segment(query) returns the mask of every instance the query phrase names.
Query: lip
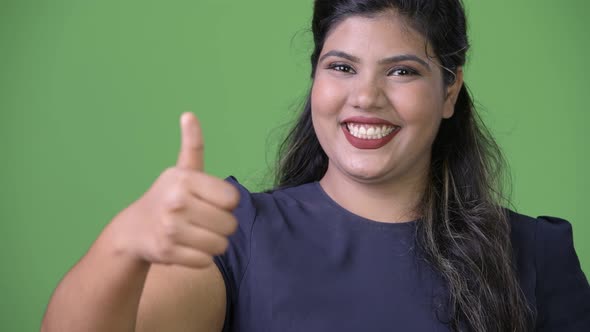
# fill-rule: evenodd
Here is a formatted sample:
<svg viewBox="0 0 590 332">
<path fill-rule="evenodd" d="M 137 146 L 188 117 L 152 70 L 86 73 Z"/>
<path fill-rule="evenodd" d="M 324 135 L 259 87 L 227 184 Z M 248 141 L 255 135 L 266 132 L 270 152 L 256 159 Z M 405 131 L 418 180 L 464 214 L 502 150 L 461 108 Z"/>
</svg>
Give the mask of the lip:
<svg viewBox="0 0 590 332">
<path fill-rule="evenodd" d="M 350 144 L 356 148 L 361 149 L 377 149 L 383 147 L 393 139 L 402 128 L 397 125 L 393 132 L 386 136 L 379 139 L 363 139 L 355 137 L 350 133 L 347 127 L 346 122 L 341 123 L 341 128 L 346 138 Z M 376 124 L 384 124 L 383 122 L 373 123 Z M 366 121 L 361 123 L 367 123 Z"/>
<path fill-rule="evenodd" d="M 350 144 L 359 149 L 377 149 L 382 147 L 391 141 L 397 134 L 401 130 L 401 126 L 395 124 L 383 119 L 372 117 L 356 116 L 345 118 L 341 123 L 341 128 L 346 138 Z M 395 126 L 396 128 L 393 132 L 386 136 L 379 139 L 363 139 L 355 137 L 350 133 L 347 127 L 347 123 L 367 124 L 374 125 L 382 125 Z"/>
<path fill-rule="evenodd" d="M 355 116 L 344 119 L 341 123 L 345 123 L 376 124 L 381 124 L 400 127 L 399 125 L 395 124 L 383 119 L 371 117 Z"/>
</svg>

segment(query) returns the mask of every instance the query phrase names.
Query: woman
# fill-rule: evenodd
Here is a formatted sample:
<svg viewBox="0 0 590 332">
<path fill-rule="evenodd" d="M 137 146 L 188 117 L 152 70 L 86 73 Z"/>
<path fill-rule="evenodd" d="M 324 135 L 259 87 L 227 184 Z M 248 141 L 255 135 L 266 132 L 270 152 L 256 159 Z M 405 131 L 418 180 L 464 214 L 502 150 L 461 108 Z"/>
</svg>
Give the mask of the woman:
<svg viewBox="0 0 590 332">
<path fill-rule="evenodd" d="M 316 0 L 312 25 L 315 45 L 311 59 L 313 84 L 303 113 L 282 147 L 276 189 L 265 193 L 251 194 L 234 179 L 223 181 L 203 173 L 202 143 L 198 122 L 189 112 L 182 117 L 182 146 L 177 165 L 164 171 L 148 192 L 113 219 L 83 259 L 64 278 L 53 295 L 43 322 L 45 331 L 532 331 L 590 331 L 590 289 L 574 252 L 569 222 L 553 217 L 530 218 L 502 208 L 498 183 L 502 162 L 498 149 L 477 118 L 462 75 L 468 46 L 464 13 L 461 1 Z"/>
</svg>

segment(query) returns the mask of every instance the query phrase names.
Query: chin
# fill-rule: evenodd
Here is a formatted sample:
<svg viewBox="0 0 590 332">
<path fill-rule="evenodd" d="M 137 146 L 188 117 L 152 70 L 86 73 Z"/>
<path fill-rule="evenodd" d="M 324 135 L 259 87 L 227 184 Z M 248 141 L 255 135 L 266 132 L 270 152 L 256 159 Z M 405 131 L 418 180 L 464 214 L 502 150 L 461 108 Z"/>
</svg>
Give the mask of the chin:
<svg viewBox="0 0 590 332">
<path fill-rule="evenodd" d="M 346 170 L 349 177 L 354 179 L 359 182 L 366 183 L 373 183 L 382 181 L 386 176 L 387 172 L 382 169 L 378 169 L 373 167 L 351 167 Z"/>
</svg>

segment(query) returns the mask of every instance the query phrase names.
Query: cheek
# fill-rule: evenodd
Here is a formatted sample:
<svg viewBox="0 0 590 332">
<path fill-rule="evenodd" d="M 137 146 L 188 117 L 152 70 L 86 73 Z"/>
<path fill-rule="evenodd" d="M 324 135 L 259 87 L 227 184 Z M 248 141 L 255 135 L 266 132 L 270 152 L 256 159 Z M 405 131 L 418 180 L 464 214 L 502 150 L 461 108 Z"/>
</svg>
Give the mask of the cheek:
<svg viewBox="0 0 590 332">
<path fill-rule="evenodd" d="M 429 127 L 433 126 L 436 127 L 442 118 L 443 106 L 441 95 L 432 89 L 414 89 L 409 87 L 408 89 L 399 88 L 389 96 L 394 108 L 402 119 L 405 125 L 416 125 Z"/>
<path fill-rule="evenodd" d="M 400 133 L 399 138 L 399 144 L 409 150 L 419 154 L 430 149 L 435 138 L 442 119 L 443 103 L 441 96 L 432 89 L 405 91 L 402 89 L 398 89 L 399 94 L 392 98 L 394 105 L 398 115 L 403 121 L 405 128 L 405 133 Z"/>
<path fill-rule="evenodd" d="M 345 97 L 344 89 L 338 89 L 334 84 L 329 82 L 329 80 L 316 78 L 313 84 L 311 92 L 311 116 L 314 130 L 321 146 L 326 154 L 330 157 L 333 153 L 334 145 L 341 129 L 339 123 L 339 116 L 344 105 Z"/>
<path fill-rule="evenodd" d="M 318 75 L 313 84 L 311 94 L 311 104 L 313 112 L 323 116 L 335 115 L 339 113 L 346 99 L 346 93 L 344 87 L 333 83 L 327 78 Z"/>
</svg>

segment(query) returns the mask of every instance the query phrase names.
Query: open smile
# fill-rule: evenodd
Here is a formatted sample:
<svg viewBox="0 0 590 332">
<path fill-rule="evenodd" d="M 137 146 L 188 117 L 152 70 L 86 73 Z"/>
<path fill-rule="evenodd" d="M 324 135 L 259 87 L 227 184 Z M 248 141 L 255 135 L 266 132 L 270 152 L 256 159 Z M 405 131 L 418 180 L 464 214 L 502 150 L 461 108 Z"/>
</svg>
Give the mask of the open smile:
<svg viewBox="0 0 590 332">
<path fill-rule="evenodd" d="M 382 121 L 374 120 L 370 121 L 375 123 L 366 123 L 369 121 L 358 122 L 359 118 L 354 121 L 349 120 L 341 123 L 341 128 L 348 142 L 353 146 L 359 149 L 377 149 L 383 147 L 392 140 L 401 129 L 401 127 Z"/>
<path fill-rule="evenodd" d="M 400 127 L 392 125 L 378 125 L 359 123 L 348 122 L 344 124 L 351 135 L 357 138 L 371 140 L 380 139 L 387 136 L 391 134 Z"/>
</svg>

